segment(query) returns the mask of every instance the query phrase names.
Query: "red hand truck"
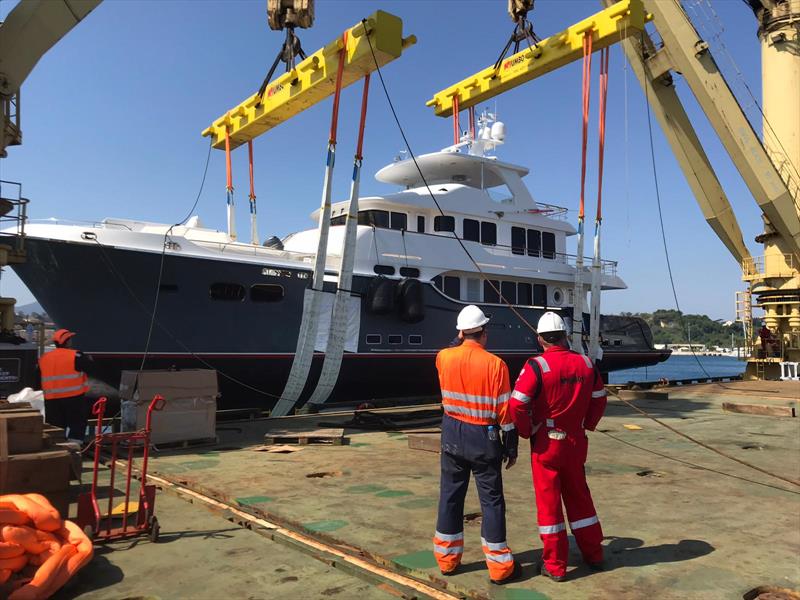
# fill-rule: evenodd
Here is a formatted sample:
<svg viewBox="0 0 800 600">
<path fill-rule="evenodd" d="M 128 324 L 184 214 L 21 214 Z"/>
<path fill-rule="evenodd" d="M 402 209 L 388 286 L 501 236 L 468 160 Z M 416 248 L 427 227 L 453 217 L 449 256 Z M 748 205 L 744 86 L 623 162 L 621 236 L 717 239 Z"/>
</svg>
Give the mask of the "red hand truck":
<svg viewBox="0 0 800 600">
<path fill-rule="evenodd" d="M 101 542 L 128 538 L 146 534 L 154 543 L 158 540 L 160 528 L 154 512 L 156 486 L 146 484 L 151 432 L 152 411 L 160 411 L 166 402 L 162 396 L 156 395 L 148 406 L 144 428 L 133 432 L 103 433 L 103 420 L 107 398 L 103 397 L 97 400 L 92 409 L 92 413 L 97 417 L 93 473 L 91 490 L 78 496 L 78 504 L 77 525 L 94 541 Z M 125 492 L 121 526 L 114 526 L 113 506 L 118 455 L 127 449 Z M 101 514 L 98 498 L 98 476 L 101 452 L 105 449 L 110 451 L 108 497 L 108 509 L 106 514 Z M 134 464 L 134 453 L 139 447 L 143 449 L 138 505 L 133 523 L 129 523 L 129 509 L 131 502 L 131 487 Z"/>
</svg>

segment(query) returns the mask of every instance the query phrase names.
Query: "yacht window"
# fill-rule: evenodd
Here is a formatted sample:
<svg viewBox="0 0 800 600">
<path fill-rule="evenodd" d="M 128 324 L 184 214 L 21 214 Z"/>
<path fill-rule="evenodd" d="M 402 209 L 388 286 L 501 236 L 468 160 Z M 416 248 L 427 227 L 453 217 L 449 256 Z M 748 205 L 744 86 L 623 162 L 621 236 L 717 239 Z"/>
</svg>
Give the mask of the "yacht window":
<svg viewBox="0 0 800 600">
<path fill-rule="evenodd" d="M 413 334 L 408 336 L 408 343 L 412 345 L 421 345 L 422 343 L 422 336 L 420 335 L 415 335 Z"/>
<path fill-rule="evenodd" d="M 346 223 L 346 218 L 347 216 L 348 215 L 344 214 L 331 218 L 330 223 L 331 226 L 345 225 Z"/>
<path fill-rule="evenodd" d="M 480 224 L 477 220 L 469 219 L 463 219 L 463 239 L 466 241 L 480 241 Z"/>
<path fill-rule="evenodd" d="M 535 284 L 533 287 L 533 304 L 537 306 L 547 306 L 547 286 L 543 284 Z"/>
<path fill-rule="evenodd" d="M 234 283 L 220 282 L 210 284 L 209 291 L 210 299 L 225 301 L 243 301 L 246 295 L 244 286 Z"/>
<path fill-rule="evenodd" d="M 497 245 L 497 228 L 496 223 L 492 222 L 481 222 L 481 243 L 485 245 Z"/>
<path fill-rule="evenodd" d="M 501 284 L 501 292 L 503 297 L 505 301 L 511 304 L 517 304 L 517 287 L 515 282 L 507 281 L 503 281 Z"/>
<path fill-rule="evenodd" d="M 481 302 L 480 293 L 480 280 L 475 278 L 466 278 L 466 300 L 469 302 Z"/>
<path fill-rule="evenodd" d="M 398 345 L 402 344 L 402 335 L 396 334 L 392 334 L 388 335 L 388 343 L 392 345 Z"/>
<path fill-rule="evenodd" d="M 406 277 L 417 278 L 421 275 L 419 269 L 410 267 L 400 267 L 399 271 L 401 276 Z"/>
<path fill-rule="evenodd" d="M 366 344 L 373 345 L 381 344 L 382 339 L 380 334 L 367 334 L 366 337 Z"/>
<path fill-rule="evenodd" d="M 405 213 L 391 212 L 391 229 L 398 230 L 407 230 L 407 214 Z"/>
<path fill-rule="evenodd" d="M 376 210 L 367 210 L 363 211 L 360 211 L 358 217 L 358 224 L 360 225 L 373 226 L 377 228 L 389 228 L 389 223 L 390 217 L 388 211 Z"/>
<path fill-rule="evenodd" d="M 391 266 L 385 265 L 374 265 L 373 270 L 376 274 L 385 275 L 395 275 L 395 268 Z"/>
<path fill-rule="evenodd" d="M 436 288 L 440 290 L 443 290 L 442 277 L 441 275 L 437 275 L 431 280 Z"/>
<path fill-rule="evenodd" d="M 542 254 L 544 258 L 551 259 L 555 259 L 555 234 L 552 232 L 542 232 Z"/>
<path fill-rule="evenodd" d="M 541 244 L 541 232 L 538 230 L 529 229 L 527 232 L 527 243 L 528 255 L 537 257 L 540 256 Z"/>
<path fill-rule="evenodd" d="M 492 200 L 499 203 L 507 203 L 513 201 L 513 195 L 507 185 L 504 183 L 490 188 L 486 188 L 487 193 Z"/>
<path fill-rule="evenodd" d="M 513 254 L 522 255 L 525 253 L 526 245 L 526 229 L 519 227 L 511 227 L 511 238 L 512 252 Z"/>
<path fill-rule="evenodd" d="M 517 288 L 518 300 L 518 304 L 528 306 L 532 305 L 532 284 L 528 283 L 519 283 Z"/>
<path fill-rule="evenodd" d="M 460 278 L 452 276 L 444 276 L 444 294 L 456 300 L 460 300 Z"/>
<path fill-rule="evenodd" d="M 495 280 L 485 280 L 483 287 L 484 303 L 499 303 L 500 299 L 497 291 L 495 291 L 500 289 L 500 285 L 499 281 Z"/>
<path fill-rule="evenodd" d="M 426 232 L 425 231 L 425 217 L 420 215 L 418 216 L 417 217 L 417 232 L 422 233 Z"/>
<path fill-rule="evenodd" d="M 250 299 L 254 302 L 277 302 L 283 300 L 285 293 L 283 285 L 269 284 L 257 284 L 250 287 Z"/>
<path fill-rule="evenodd" d="M 455 232 L 455 218 L 452 216 L 443 216 L 439 215 L 434 218 L 434 231 Z"/>
</svg>

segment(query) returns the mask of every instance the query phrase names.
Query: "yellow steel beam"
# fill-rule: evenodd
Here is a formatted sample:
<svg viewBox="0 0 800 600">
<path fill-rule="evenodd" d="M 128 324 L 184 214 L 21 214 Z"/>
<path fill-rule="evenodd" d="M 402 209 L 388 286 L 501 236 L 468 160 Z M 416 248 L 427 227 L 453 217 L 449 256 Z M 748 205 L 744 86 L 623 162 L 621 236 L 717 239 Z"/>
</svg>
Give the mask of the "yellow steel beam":
<svg viewBox="0 0 800 600">
<path fill-rule="evenodd" d="M 458 97 L 459 109 L 465 109 L 579 59 L 583 56 L 583 43 L 585 32 L 592 30 L 593 50 L 605 48 L 629 36 L 642 31 L 649 16 L 645 14 L 642 0 L 623 0 L 560 32 L 543 40 L 534 47 L 526 49 L 504 59 L 496 70 L 493 65 L 437 93 L 425 105 L 434 107 L 436 116 L 446 117 L 452 115 L 454 97 Z"/>
<path fill-rule="evenodd" d="M 202 136 L 212 136 L 214 148 L 223 149 L 225 145 L 225 128 L 228 127 L 232 149 L 247 142 L 319 102 L 334 93 L 339 56 L 344 36 L 340 37 L 297 64 L 295 69 L 280 76 L 268 85 L 261 99 L 256 93 L 218 119 L 202 132 Z M 416 42 L 415 36 L 402 37 L 402 20 L 394 15 L 379 10 L 367 18 L 366 29 L 361 22 L 346 31 L 346 57 L 342 80 L 342 87 L 350 85 L 376 69 L 370 46 L 371 42 L 379 67 L 401 56 L 402 51 Z"/>
</svg>

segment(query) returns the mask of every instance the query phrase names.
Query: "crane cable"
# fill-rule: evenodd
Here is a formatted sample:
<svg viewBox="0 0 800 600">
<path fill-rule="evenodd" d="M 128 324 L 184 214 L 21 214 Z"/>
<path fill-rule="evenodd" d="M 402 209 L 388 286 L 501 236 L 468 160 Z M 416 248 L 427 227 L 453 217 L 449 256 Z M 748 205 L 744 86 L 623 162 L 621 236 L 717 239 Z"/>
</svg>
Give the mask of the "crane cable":
<svg viewBox="0 0 800 600">
<path fill-rule="evenodd" d="M 608 390 L 610 394 L 632 409 L 665 428 L 710 451 L 744 466 L 789 483 L 800 487 L 800 482 L 776 474 L 734 457 L 677 430 L 630 402 L 622 398 L 612 390 Z M 389 107 L 410 156 L 430 197 L 441 214 L 445 215 L 430 187 L 417 161 L 398 116 L 384 79 L 369 35 L 365 36 L 368 41 L 377 73 Z M 459 237 L 455 235 L 455 238 L 483 279 L 488 282 L 492 288 L 496 290 L 494 286 L 472 256 Z M 537 334 L 536 330 L 507 300 L 506 303 L 511 310 L 533 333 Z M 366 25 L 366 19 L 361 21 Z M 505 300 L 501 294 L 500 299 Z"/>
<path fill-rule="evenodd" d="M 256 204 L 256 197 L 254 183 L 254 170 L 253 147 L 253 140 L 248 140 L 249 175 L 250 190 L 249 195 L 249 206 L 251 218 L 251 243 L 254 245 L 258 245 L 258 240 L 256 216 L 257 215 Z"/>
</svg>

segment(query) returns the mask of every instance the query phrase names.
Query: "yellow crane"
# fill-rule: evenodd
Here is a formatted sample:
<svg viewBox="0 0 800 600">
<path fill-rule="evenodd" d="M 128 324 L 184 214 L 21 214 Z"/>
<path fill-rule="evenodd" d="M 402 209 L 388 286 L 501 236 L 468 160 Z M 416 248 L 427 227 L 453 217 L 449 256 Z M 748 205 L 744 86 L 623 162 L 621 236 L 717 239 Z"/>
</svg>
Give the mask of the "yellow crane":
<svg viewBox="0 0 800 600">
<path fill-rule="evenodd" d="M 800 144 L 800 0 L 748 0 L 758 18 L 762 52 L 764 131 L 763 142 L 752 128 L 719 69 L 706 42 L 699 36 L 678 0 L 600 0 L 606 9 L 435 94 L 428 103 L 440 117 L 452 115 L 454 102 L 462 110 L 582 57 L 580 42 L 587 30 L 592 30 L 594 49 L 620 42 L 710 227 L 741 266 L 747 289 L 737 295 L 737 318 L 742 321 L 749 350 L 747 377 L 780 377 L 779 364 L 800 361 Z M 763 256 L 752 257 L 747 248 L 732 207 L 674 88 L 675 74 L 682 75 L 762 211 L 765 230 L 754 240 L 763 246 Z M 755 347 L 752 310 L 755 305 L 766 311 L 764 321 L 776 337 L 778 351 Z M 656 46 L 643 24 L 651 20 L 663 43 Z M 509 0 L 510 10 L 522 4 L 522 12 L 533 6 L 529 0 Z"/>
</svg>

